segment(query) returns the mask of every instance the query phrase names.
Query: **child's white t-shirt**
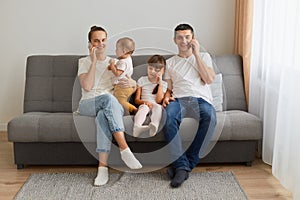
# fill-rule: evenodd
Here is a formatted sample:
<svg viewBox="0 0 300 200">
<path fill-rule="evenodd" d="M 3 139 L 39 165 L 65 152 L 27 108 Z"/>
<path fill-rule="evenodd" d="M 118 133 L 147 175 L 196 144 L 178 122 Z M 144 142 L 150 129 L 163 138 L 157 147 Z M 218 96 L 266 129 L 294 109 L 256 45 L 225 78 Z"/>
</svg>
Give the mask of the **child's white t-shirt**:
<svg viewBox="0 0 300 200">
<path fill-rule="evenodd" d="M 181 56 L 176 55 L 168 59 L 166 62 L 165 80 L 170 79 L 172 80 L 173 92 L 173 96 L 176 98 L 186 97 L 190 96 L 198 98 L 204 98 L 207 102 L 212 103 L 212 94 L 209 85 L 204 83 L 201 79 L 198 70 L 198 65 L 195 57 L 193 53 L 192 55 L 187 58 L 179 57 Z M 212 68 L 212 63 L 210 55 L 207 53 L 200 53 L 201 57 L 203 61 L 207 66 Z"/>
<path fill-rule="evenodd" d="M 122 70 L 124 72 L 119 76 L 115 76 L 112 81 L 114 85 L 115 84 L 118 84 L 118 80 L 122 79 L 123 78 L 131 77 L 133 73 L 133 65 L 131 56 L 128 57 L 123 59 L 121 59 L 116 63 L 116 67 L 118 70 Z"/>
<path fill-rule="evenodd" d="M 139 78 L 137 82 L 137 86 L 142 88 L 141 95 L 141 100 L 152 102 L 156 103 L 155 98 L 156 98 L 156 94 L 152 94 L 153 91 L 157 84 L 158 83 L 153 83 L 149 81 L 148 76 L 143 76 Z M 163 92 L 165 93 L 167 89 L 167 82 L 163 81 L 162 82 Z"/>
</svg>

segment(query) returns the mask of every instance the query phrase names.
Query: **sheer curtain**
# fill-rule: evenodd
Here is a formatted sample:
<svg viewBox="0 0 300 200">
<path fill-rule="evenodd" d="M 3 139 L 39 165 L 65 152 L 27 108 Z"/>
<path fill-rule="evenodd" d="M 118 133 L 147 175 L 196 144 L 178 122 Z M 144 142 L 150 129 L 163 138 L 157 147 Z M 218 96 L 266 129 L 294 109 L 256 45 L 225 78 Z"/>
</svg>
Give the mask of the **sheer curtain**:
<svg viewBox="0 0 300 200">
<path fill-rule="evenodd" d="M 250 79 L 249 111 L 255 114 L 263 119 L 264 128 L 263 143 L 263 161 L 272 165 L 272 171 L 274 176 L 278 178 L 282 185 L 293 192 L 294 199 L 300 199 L 300 100 L 300 0 L 254 0 L 254 7 L 252 51 Z"/>
</svg>

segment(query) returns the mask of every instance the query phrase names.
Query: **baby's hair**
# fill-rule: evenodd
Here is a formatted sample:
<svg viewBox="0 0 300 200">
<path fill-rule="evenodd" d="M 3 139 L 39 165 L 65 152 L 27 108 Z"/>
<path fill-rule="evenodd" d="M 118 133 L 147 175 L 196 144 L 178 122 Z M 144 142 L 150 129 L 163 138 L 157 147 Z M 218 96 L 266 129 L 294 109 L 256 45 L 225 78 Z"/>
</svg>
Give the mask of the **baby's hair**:
<svg viewBox="0 0 300 200">
<path fill-rule="evenodd" d="M 122 37 L 124 38 L 120 38 L 117 42 L 118 43 L 122 46 L 121 47 L 127 51 L 126 54 L 131 54 L 129 55 L 133 54 L 133 53 L 135 49 L 135 42 L 133 41 L 134 40 L 128 37 Z"/>
<path fill-rule="evenodd" d="M 93 32 L 97 31 L 101 31 L 105 32 L 105 33 L 107 37 L 107 33 L 105 29 L 101 27 L 97 26 L 92 26 L 90 29 L 89 33 L 88 34 L 88 41 L 91 42 L 91 39 Z"/>
<path fill-rule="evenodd" d="M 158 68 L 160 69 L 165 67 L 166 65 L 166 61 L 164 57 L 160 55 L 154 55 L 150 57 L 147 62 L 148 64 L 149 65 L 153 67 Z"/>
</svg>

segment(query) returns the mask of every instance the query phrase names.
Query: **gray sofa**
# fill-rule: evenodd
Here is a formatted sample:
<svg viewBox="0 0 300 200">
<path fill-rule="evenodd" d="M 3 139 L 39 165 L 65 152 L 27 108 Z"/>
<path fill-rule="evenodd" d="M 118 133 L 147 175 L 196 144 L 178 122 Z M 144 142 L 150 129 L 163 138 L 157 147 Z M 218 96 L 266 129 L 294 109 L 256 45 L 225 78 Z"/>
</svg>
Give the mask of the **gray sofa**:
<svg viewBox="0 0 300 200">
<path fill-rule="evenodd" d="M 77 76 L 78 59 L 83 56 L 69 55 L 54 56 L 46 55 L 28 56 L 26 70 L 26 78 L 24 102 L 24 113 L 8 122 L 8 140 L 14 143 L 14 159 L 18 169 L 22 168 L 26 165 L 88 165 L 97 164 L 95 149 L 95 125 L 93 117 L 81 116 L 75 113 L 80 97 L 80 87 Z M 261 120 L 247 112 L 243 83 L 242 58 L 238 55 L 211 56 L 214 63 L 215 72 L 223 74 L 223 111 L 217 112 L 217 130 L 221 137 L 215 137 L 216 144 L 208 154 L 199 162 L 204 163 L 244 163 L 250 166 L 255 157 L 259 153 L 262 136 L 262 124 Z M 131 136 L 132 128 L 132 116 L 124 116 L 126 138 L 130 147 L 144 165 L 152 165 L 162 161 L 161 157 L 163 153 L 149 159 L 146 153 L 158 151 L 166 145 L 162 131 L 154 137 L 148 138 L 135 138 Z M 146 74 L 146 62 L 150 55 L 137 55 L 133 57 L 134 71 L 134 79 Z M 186 136 L 184 140 L 189 141 L 190 132 L 194 127 L 192 119 L 186 119 L 182 124 L 180 131 L 182 135 Z M 114 164 L 120 163 L 117 153 L 109 163 Z M 117 151 L 113 148 L 112 154 Z"/>
</svg>

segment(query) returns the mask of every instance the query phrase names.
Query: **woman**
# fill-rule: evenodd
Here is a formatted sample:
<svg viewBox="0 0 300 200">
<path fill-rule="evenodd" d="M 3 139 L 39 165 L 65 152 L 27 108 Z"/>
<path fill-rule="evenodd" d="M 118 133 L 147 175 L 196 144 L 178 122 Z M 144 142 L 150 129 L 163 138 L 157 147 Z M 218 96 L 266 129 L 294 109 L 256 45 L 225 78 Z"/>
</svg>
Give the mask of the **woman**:
<svg viewBox="0 0 300 200">
<path fill-rule="evenodd" d="M 114 75 L 107 67 L 109 64 L 110 57 L 106 56 L 106 52 L 107 32 L 102 27 L 92 26 L 88 35 L 90 55 L 79 60 L 78 74 L 82 90 L 82 97 L 79 104 L 79 111 L 81 115 L 90 116 L 96 116 L 95 120 L 97 129 L 97 148 L 96 150 L 99 154 L 99 164 L 97 177 L 95 178 L 94 185 L 98 186 L 106 184 L 108 181 L 108 172 L 107 163 L 111 145 L 112 135 L 114 137 L 119 146 L 121 157 L 127 166 L 132 169 L 139 169 L 143 167 L 135 157 L 129 148 L 125 139 L 124 133 L 123 114 L 123 108 L 112 94 L 113 90 L 111 79 Z"/>
</svg>

